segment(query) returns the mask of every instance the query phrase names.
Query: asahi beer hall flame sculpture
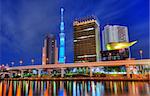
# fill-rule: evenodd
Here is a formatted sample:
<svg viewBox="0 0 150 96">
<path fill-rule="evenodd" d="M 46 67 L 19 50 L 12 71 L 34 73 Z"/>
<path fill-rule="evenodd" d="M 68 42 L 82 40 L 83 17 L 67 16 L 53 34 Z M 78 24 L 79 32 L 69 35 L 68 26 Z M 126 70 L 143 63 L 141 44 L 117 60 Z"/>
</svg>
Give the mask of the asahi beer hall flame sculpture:
<svg viewBox="0 0 150 96">
<path fill-rule="evenodd" d="M 127 48 L 135 44 L 137 41 L 132 41 L 134 42 L 116 42 L 108 43 L 106 46 L 108 51 L 109 50 L 115 50 Z"/>
</svg>

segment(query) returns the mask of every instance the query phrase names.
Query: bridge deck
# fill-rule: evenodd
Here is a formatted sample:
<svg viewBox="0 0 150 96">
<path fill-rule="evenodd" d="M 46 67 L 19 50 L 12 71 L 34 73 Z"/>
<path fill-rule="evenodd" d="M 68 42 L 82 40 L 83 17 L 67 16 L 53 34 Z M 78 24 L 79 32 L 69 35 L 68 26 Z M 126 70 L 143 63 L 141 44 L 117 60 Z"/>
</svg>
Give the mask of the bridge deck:
<svg viewBox="0 0 150 96">
<path fill-rule="evenodd" d="M 56 68 L 67 68 L 82 67 L 91 67 L 106 66 L 119 66 L 126 65 L 130 66 L 131 65 L 149 65 L 150 67 L 150 59 L 144 59 L 140 60 L 126 60 L 112 61 L 108 61 L 94 62 L 77 63 L 60 64 L 54 64 L 40 65 L 23 66 L 11 67 L 9 67 L 9 70 L 16 70 L 20 69 L 18 70 L 27 69 L 43 69 L 47 68 L 51 69 Z"/>
</svg>

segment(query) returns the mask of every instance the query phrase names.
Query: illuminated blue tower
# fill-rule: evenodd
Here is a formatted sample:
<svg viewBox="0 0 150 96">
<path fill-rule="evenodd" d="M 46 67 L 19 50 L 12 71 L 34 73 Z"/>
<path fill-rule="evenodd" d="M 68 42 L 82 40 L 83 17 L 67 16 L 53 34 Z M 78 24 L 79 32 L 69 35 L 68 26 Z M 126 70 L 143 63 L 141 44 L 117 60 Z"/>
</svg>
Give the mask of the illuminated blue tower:
<svg viewBox="0 0 150 96">
<path fill-rule="evenodd" d="M 64 27 L 63 14 L 64 10 L 65 9 L 61 8 L 61 21 L 60 28 L 60 32 L 59 37 L 60 35 L 60 41 L 59 54 L 59 63 L 65 63 L 65 40 Z"/>
</svg>

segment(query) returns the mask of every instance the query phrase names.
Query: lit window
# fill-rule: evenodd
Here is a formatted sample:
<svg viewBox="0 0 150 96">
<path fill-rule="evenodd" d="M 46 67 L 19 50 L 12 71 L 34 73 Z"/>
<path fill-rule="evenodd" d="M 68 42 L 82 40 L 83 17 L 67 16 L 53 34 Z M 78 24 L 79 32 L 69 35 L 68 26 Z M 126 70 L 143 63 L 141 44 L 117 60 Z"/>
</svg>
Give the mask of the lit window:
<svg viewBox="0 0 150 96">
<path fill-rule="evenodd" d="M 91 57 L 95 57 L 97 55 L 93 54 L 95 55 L 87 55 L 79 56 L 76 58 L 82 58 Z"/>
<path fill-rule="evenodd" d="M 92 27 L 90 28 L 89 28 L 77 31 L 75 32 L 80 32 L 93 30 L 95 29 Z"/>
<path fill-rule="evenodd" d="M 74 42 L 77 42 L 79 40 L 74 40 Z"/>
<path fill-rule="evenodd" d="M 79 39 L 83 39 L 93 37 L 96 35 L 90 35 L 88 36 L 83 36 L 76 38 Z"/>
</svg>

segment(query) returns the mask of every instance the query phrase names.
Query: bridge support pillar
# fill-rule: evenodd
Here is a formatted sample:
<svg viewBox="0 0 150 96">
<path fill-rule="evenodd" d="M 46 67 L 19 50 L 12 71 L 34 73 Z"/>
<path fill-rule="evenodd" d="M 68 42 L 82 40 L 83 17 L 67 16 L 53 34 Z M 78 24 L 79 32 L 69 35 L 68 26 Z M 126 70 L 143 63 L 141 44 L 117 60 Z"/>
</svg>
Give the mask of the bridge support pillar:
<svg viewBox="0 0 150 96">
<path fill-rule="evenodd" d="M 22 78 L 24 74 L 24 70 L 23 71 L 22 69 L 20 74 Z"/>
<path fill-rule="evenodd" d="M 61 76 L 63 79 L 64 75 L 64 68 L 61 68 Z"/>
<path fill-rule="evenodd" d="M 32 69 L 31 69 L 27 72 L 32 73 Z"/>
<path fill-rule="evenodd" d="M 126 73 L 128 78 L 130 78 L 130 72 L 129 65 L 126 65 Z"/>
<path fill-rule="evenodd" d="M 93 75 L 92 71 L 93 67 L 90 67 L 90 77 L 94 76 Z"/>
<path fill-rule="evenodd" d="M 150 70 L 148 73 L 148 80 L 150 80 Z"/>
<path fill-rule="evenodd" d="M 48 75 L 51 76 L 52 69 L 47 69 Z"/>
<path fill-rule="evenodd" d="M 38 69 L 37 72 L 38 70 L 37 74 L 38 72 L 38 77 L 41 77 L 41 70 L 43 69 Z"/>
<path fill-rule="evenodd" d="M 86 74 L 88 74 L 89 70 L 88 72 L 88 67 L 86 67 Z"/>
<path fill-rule="evenodd" d="M 14 71 L 11 71 L 11 77 L 15 76 L 19 73 L 18 72 Z"/>
<path fill-rule="evenodd" d="M 8 76 L 12 77 L 13 76 L 13 72 L 12 71 L 8 72 L 11 74 Z"/>
<path fill-rule="evenodd" d="M 10 77 L 12 77 L 16 75 L 17 73 L 18 72 L 10 71 Z"/>
</svg>

